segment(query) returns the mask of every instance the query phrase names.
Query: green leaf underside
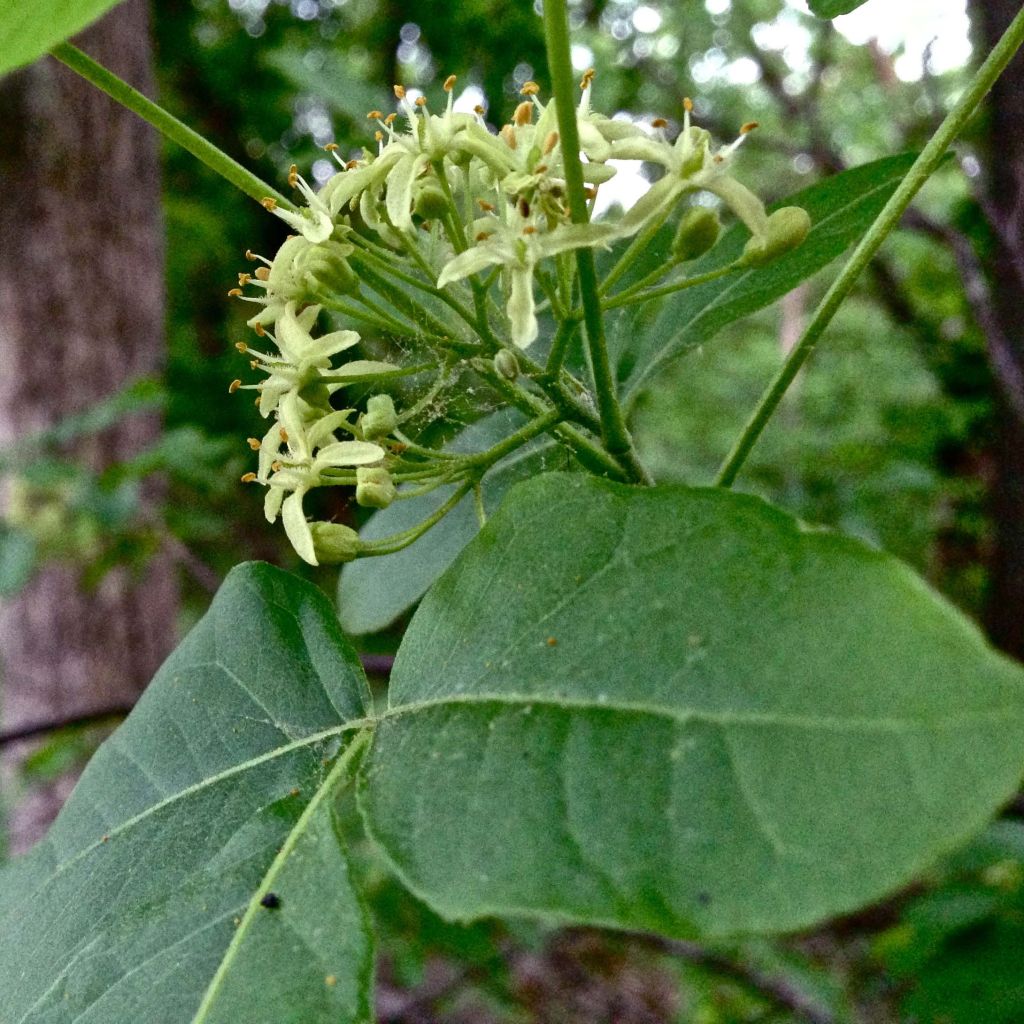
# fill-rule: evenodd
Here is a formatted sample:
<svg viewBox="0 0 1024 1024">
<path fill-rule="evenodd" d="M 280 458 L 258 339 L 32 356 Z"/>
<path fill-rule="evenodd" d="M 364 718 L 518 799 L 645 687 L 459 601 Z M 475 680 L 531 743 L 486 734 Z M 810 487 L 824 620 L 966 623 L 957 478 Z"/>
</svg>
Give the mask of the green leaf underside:
<svg viewBox="0 0 1024 1024">
<path fill-rule="evenodd" d="M 665 299 L 624 311 L 612 319 L 609 329 L 609 344 L 626 399 L 632 400 L 655 373 L 672 359 L 705 343 L 727 325 L 769 305 L 830 264 L 860 238 L 879 213 L 914 162 L 916 154 L 904 154 L 874 162 L 840 173 L 774 204 L 771 209 L 794 205 L 804 207 L 812 218 L 812 229 L 803 245 L 764 268 L 741 271 L 720 280 L 687 289 Z M 688 266 L 689 276 L 697 276 L 732 263 L 740 254 L 750 234 L 741 224 L 734 226 L 705 257 Z"/>
<path fill-rule="evenodd" d="M 33 61 L 55 45 L 83 29 L 117 4 L 120 0 L 34 0 L 30 3 L 23 0 L 0 0 L 0 75 Z"/>
<path fill-rule="evenodd" d="M 414 605 L 480 530 L 472 496 L 467 496 L 420 541 L 388 557 L 361 559 L 344 566 L 339 580 L 338 603 L 340 620 L 347 634 L 363 634 L 383 630 Z M 551 438 L 544 437 L 528 444 L 502 461 L 485 476 L 482 485 L 484 508 L 489 515 L 495 511 L 513 483 L 541 472 L 558 450 Z M 439 488 L 421 496 L 397 502 L 370 517 L 359 534 L 365 540 L 379 539 L 414 527 L 439 508 L 454 493 L 455 485 Z M 498 443 L 526 422 L 517 410 L 504 409 L 466 427 L 445 449 L 460 454 L 480 452 Z"/>
<path fill-rule="evenodd" d="M 633 489 L 590 478 L 550 473 L 519 487 L 422 603 L 407 632 L 392 675 L 390 709 L 378 723 L 361 792 L 368 826 L 408 885 L 441 912 L 455 918 L 518 913 L 684 935 L 797 929 L 864 904 L 893 890 L 979 827 L 1017 786 L 1024 748 L 1024 687 L 1020 670 L 990 651 L 975 629 L 896 560 L 834 534 L 808 530 L 760 500 L 719 490 Z"/>
<path fill-rule="evenodd" d="M 0 1023 L 71 1022 L 79 1024 L 199 1024 L 307 1024 L 369 1021 L 373 947 L 365 914 L 353 888 L 334 820 L 334 797 L 348 777 L 352 738 L 366 715 L 368 692 L 358 662 L 340 633 L 330 605 L 313 587 L 267 566 L 252 563 L 231 572 L 206 616 L 161 669 L 129 719 L 96 755 L 43 845 L 0 875 Z M 270 890 L 279 898 L 278 908 L 264 908 L 259 901 Z"/>
<path fill-rule="evenodd" d="M 850 12 L 862 6 L 868 0 L 809 0 L 809 7 L 812 13 L 821 18 L 834 18 Z"/>
</svg>

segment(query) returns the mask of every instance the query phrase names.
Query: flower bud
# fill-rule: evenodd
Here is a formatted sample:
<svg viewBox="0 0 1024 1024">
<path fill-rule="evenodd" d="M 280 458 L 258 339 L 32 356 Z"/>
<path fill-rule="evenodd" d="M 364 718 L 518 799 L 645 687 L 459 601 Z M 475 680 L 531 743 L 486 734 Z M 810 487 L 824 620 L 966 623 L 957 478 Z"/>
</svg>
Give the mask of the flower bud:
<svg viewBox="0 0 1024 1024">
<path fill-rule="evenodd" d="M 694 206 L 687 210 L 680 220 L 671 248 L 672 254 L 678 261 L 685 262 L 695 259 L 710 250 L 717 242 L 722 227 L 716 212 L 706 207 Z"/>
<path fill-rule="evenodd" d="M 415 202 L 414 211 L 421 218 L 428 221 L 442 219 L 448 212 L 448 200 L 440 188 L 433 184 L 427 184 L 420 189 Z"/>
<path fill-rule="evenodd" d="M 301 269 L 312 292 L 322 291 L 342 295 L 356 294 L 361 286 L 360 280 L 346 258 L 352 250 L 352 246 L 336 241 L 328 241 L 312 247 L 302 254 L 300 261 Z"/>
<path fill-rule="evenodd" d="M 322 522 L 311 522 L 309 527 L 317 560 L 321 564 L 337 564 L 351 561 L 356 558 L 362 547 L 357 532 L 348 527 L 338 523 Z"/>
<path fill-rule="evenodd" d="M 370 396 L 367 402 L 367 409 L 360 421 L 360 426 L 365 440 L 374 440 L 388 435 L 398 426 L 398 419 L 393 401 L 390 395 L 384 394 Z"/>
<path fill-rule="evenodd" d="M 508 349 L 502 349 L 494 356 L 494 369 L 503 377 L 512 381 L 516 380 L 519 374 L 519 364 L 514 353 Z"/>
<path fill-rule="evenodd" d="M 396 496 L 396 489 L 389 473 L 384 467 L 357 467 L 356 472 L 356 500 L 359 506 L 385 509 L 392 503 Z"/>
<path fill-rule="evenodd" d="M 811 229 L 811 219 L 806 211 L 799 207 L 787 207 L 776 211 L 769 216 L 763 233 L 752 237 L 746 245 L 741 261 L 745 265 L 759 267 L 767 264 L 802 244 Z"/>
</svg>

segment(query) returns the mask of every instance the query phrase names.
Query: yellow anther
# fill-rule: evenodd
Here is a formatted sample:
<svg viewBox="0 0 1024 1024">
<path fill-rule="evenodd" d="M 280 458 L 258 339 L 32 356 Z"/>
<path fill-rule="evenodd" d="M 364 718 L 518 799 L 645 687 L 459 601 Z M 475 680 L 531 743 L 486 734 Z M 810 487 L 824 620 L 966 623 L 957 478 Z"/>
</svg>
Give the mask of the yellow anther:
<svg viewBox="0 0 1024 1024">
<path fill-rule="evenodd" d="M 687 112 L 693 112 L 694 106 L 692 99 L 686 96 L 683 101 L 684 110 Z"/>
<path fill-rule="evenodd" d="M 389 126 L 395 121 L 397 117 L 396 113 L 392 112 L 384 118 L 384 123 Z"/>
<path fill-rule="evenodd" d="M 495 212 L 495 206 L 488 201 L 482 199 L 478 199 L 477 202 L 482 211 L 489 212 Z"/>
<path fill-rule="evenodd" d="M 493 232 L 483 231 L 475 235 L 475 241 L 480 242 L 484 241 L 492 236 Z"/>
<path fill-rule="evenodd" d="M 383 116 L 382 112 L 378 110 L 372 110 L 366 114 L 366 118 L 369 120 L 380 120 Z"/>
<path fill-rule="evenodd" d="M 230 394 L 234 393 L 241 387 L 242 383 L 240 379 L 234 379 L 230 384 L 228 389 Z"/>
<path fill-rule="evenodd" d="M 245 253 L 245 259 L 252 261 L 259 259 L 251 250 L 247 249 Z"/>
<path fill-rule="evenodd" d="M 259 450 L 261 446 L 261 442 L 258 438 L 250 437 L 246 440 L 249 446 L 252 450 Z"/>
<path fill-rule="evenodd" d="M 287 443 L 289 439 L 289 436 L 285 428 L 281 427 L 279 429 L 279 434 L 281 441 Z"/>
<path fill-rule="evenodd" d="M 379 142 L 383 140 L 384 136 L 383 131 L 377 130 L 374 134 L 375 141 Z"/>
<path fill-rule="evenodd" d="M 584 190 L 584 195 L 586 199 L 591 200 L 596 199 L 597 195 L 597 187 L 586 187 Z"/>
<path fill-rule="evenodd" d="M 473 109 L 475 113 L 479 116 L 483 116 L 486 112 L 484 107 L 480 104 L 476 104 Z"/>
<path fill-rule="evenodd" d="M 236 287 L 231 289 L 227 293 L 229 297 L 238 297 L 243 295 L 242 288 Z"/>
<path fill-rule="evenodd" d="M 268 281 L 270 274 L 270 270 L 266 267 L 259 267 L 254 272 L 254 276 L 261 281 Z"/>
<path fill-rule="evenodd" d="M 298 168 L 296 164 L 292 164 L 289 169 L 288 176 L 288 182 L 291 187 L 295 187 L 297 185 L 298 177 Z"/>
<path fill-rule="evenodd" d="M 244 342 L 235 342 L 235 349 L 241 353 L 246 353 L 248 350 L 248 345 Z"/>
<path fill-rule="evenodd" d="M 359 162 L 357 159 L 353 159 L 346 162 L 345 167 L 346 170 L 350 170 L 354 169 L 359 166 Z"/>
<path fill-rule="evenodd" d="M 499 133 L 500 136 L 510 149 L 516 149 L 517 145 L 516 136 L 512 124 L 502 126 L 502 127 Z"/>
<path fill-rule="evenodd" d="M 324 151 L 330 152 L 334 152 L 339 149 L 339 145 L 335 142 L 330 142 L 323 146 Z"/>
<path fill-rule="evenodd" d="M 556 131 L 551 131 L 546 137 L 544 141 L 543 152 L 545 156 L 551 153 L 559 141 L 559 133 Z"/>
<path fill-rule="evenodd" d="M 257 477 L 256 473 L 252 472 L 248 472 L 243 474 L 240 479 L 242 483 L 252 483 L 257 481 Z"/>
<path fill-rule="evenodd" d="M 668 125 L 668 121 L 664 118 L 659 117 L 652 120 L 652 127 L 659 129 L 666 128 Z"/>
<path fill-rule="evenodd" d="M 265 197 L 260 201 L 262 206 L 269 211 L 273 211 L 278 205 L 276 200 L 269 197 Z"/>
<path fill-rule="evenodd" d="M 248 284 L 252 279 L 252 275 L 248 273 L 238 273 L 238 278 L 239 286 L 244 286 Z"/>
<path fill-rule="evenodd" d="M 395 97 L 400 100 L 405 99 L 406 91 L 403 85 L 397 84 L 393 88 Z"/>
<path fill-rule="evenodd" d="M 273 472 L 279 472 L 282 468 L 282 463 L 276 460 L 271 464 L 271 468 Z"/>
<path fill-rule="evenodd" d="M 426 106 L 426 98 L 423 96 L 419 96 L 415 101 L 415 106 L 422 108 Z"/>
<path fill-rule="evenodd" d="M 529 226 L 524 227 L 522 233 L 525 235 L 531 235 L 537 233 L 537 228 L 531 225 L 527 225 Z"/>
<path fill-rule="evenodd" d="M 757 129 L 760 125 L 759 122 L 751 121 L 740 127 L 740 135 L 746 135 Z"/>
<path fill-rule="evenodd" d="M 533 110 L 533 104 L 528 101 L 522 101 L 516 108 L 513 115 L 513 123 L 517 126 L 522 127 L 530 124 L 532 120 Z"/>
<path fill-rule="evenodd" d="M 581 90 L 584 90 L 592 84 L 596 73 L 594 68 L 589 68 L 584 73 L 580 83 Z"/>
<path fill-rule="evenodd" d="M 540 92 L 540 88 L 538 84 L 532 80 L 524 83 L 520 90 L 520 94 L 526 96 L 532 96 L 536 95 Z"/>
<path fill-rule="evenodd" d="M 453 74 L 446 78 L 443 84 L 443 88 L 446 93 L 450 93 L 453 89 L 457 80 L 457 76 Z"/>
<path fill-rule="evenodd" d="M 249 362 L 250 369 L 255 370 L 259 370 L 260 366 L 259 360 L 254 359 Z"/>
<path fill-rule="evenodd" d="M 265 336 L 265 330 L 260 323 L 257 322 L 253 324 L 253 328 L 258 337 L 262 337 Z"/>
</svg>

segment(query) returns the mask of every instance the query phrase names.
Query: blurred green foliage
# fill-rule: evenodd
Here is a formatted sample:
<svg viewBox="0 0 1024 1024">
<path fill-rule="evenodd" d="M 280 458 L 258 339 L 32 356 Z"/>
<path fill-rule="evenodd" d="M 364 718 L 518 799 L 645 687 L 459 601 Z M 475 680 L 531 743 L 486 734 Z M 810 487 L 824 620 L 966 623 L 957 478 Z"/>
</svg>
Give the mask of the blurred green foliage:
<svg viewBox="0 0 1024 1024">
<path fill-rule="evenodd" d="M 696 1024 L 801 1021 L 904 1021 L 922 1024 L 1010 1024 L 1024 1019 L 1024 829 L 1007 820 L 925 880 L 914 894 L 813 935 L 774 945 L 750 944 L 688 957 L 616 938 L 568 936 L 516 925 L 452 926 L 441 921 L 388 880 L 365 849 L 361 868 L 372 880 L 387 990 L 420 992 L 419 1016 L 382 1016 L 383 1021 L 675 1021 Z M 41 559 L 72 556 L 89 562 L 92 580 L 113 564 L 143 560 L 169 536 L 215 577 L 243 558 L 261 557 L 297 569 L 281 532 L 263 522 L 262 495 L 237 483 L 250 460 L 245 438 L 259 430 L 256 411 L 226 388 L 245 366 L 233 344 L 248 339 L 243 310 L 226 298 L 246 249 L 271 254 L 284 236 L 279 222 L 178 149 L 165 149 L 168 368 L 160 385 L 143 384 L 31 445 L 31 460 L 0 456 L 23 494 L 27 514 L 0 531 L 0 594 L 17 591 Z M 991 462 L 992 386 L 984 348 L 948 247 L 908 228 L 887 243 L 882 271 L 866 279 L 837 319 L 815 361 L 793 389 L 740 482 L 813 522 L 836 526 L 900 554 L 970 613 L 980 608 L 990 527 L 984 504 Z M 396 80 L 437 94 L 446 74 L 483 91 L 492 123 L 507 118 L 527 78 L 546 83 L 540 18 L 526 0 L 196 0 L 153 8 L 161 103 L 279 188 L 293 161 L 316 176 L 327 141 L 350 151 L 370 141 L 365 111 L 386 105 Z M 575 5 L 573 20 L 580 67 L 596 66 L 595 106 L 677 119 L 684 96 L 694 96 L 699 121 L 727 140 L 743 122 L 758 120 L 738 172 L 768 198 L 782 197 L 832 170 L 920 146 L 964 78 L 960 71 L 904 82 L 880 47 L 852 45 L 832 27 L 775 0 L 590 0 Z M 658 479 L 706 484 L 830 277 L 827 272 L 777 306 L 737 324 L 671 366 L 638 402 L 634 420 L 642 453 Z M 75 433 L 101 430 L 114 417 L 156 405 L 165 411 L 165 434 L 133 462 L 95 475 L 67 460 Z M 985 230 L 962 173 L 948 169 L 922 195 L 921 209 L 985 247 Z M 79 732 L 54 736 L 28 766 L 38 780 L 83 759 L 94 740 Z M 153 472 L 167 482 L 157 521 L 137 517 L 139 486 Z M 660 994 L 640 1017 L 616 1016 L 614 993 L 632 985 Z M 202 573 L 192 570 L 188 618 L 209 599 Z M 604 1003 L 573 998 L 582 977 L 596 978 Z M 390 649 L 388 634 L 364 640 L 369 650 Z M 356 516 L 343 502 L 332 510 L 343 522 Z M 318 581 L 333 590 L 334 573 L 322 570 Z M 800 996 L 788 1007 L 779 992 Z"/>
</svg>

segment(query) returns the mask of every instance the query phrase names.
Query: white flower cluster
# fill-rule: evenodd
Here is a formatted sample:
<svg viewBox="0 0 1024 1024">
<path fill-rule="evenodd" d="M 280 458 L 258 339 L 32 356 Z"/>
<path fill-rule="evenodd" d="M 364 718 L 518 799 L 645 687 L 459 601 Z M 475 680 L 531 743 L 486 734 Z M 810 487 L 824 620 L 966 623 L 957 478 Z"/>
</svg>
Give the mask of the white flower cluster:
<svg viewBox="0 0 1024 1024">
<path fill-rule="evenodd" d="M 343 166 L 316 195 L 293 170 L 292 180 L 309 204 L 295 213 L 267 200 L 268 207 L 300 233 L 307 246 L 338 246 L 348 229 L 347 216 L 354 213 L 388 245 L 400 249 L 415 227 L 414 216 L 457 219 L 468 244 L 459 252 L 452 250 L 437 269 L 438 289 L 495 265 L 504 271 L 511 342 L 520 347 L 531 345 L 538 333 L 534 299 L 534 270 L 543 259 L 583 247 L 596 247 L 633 234 L 674 206 L 685 193 L 706 190 L 717 194 L 749 228 L 756 239 L 766 237 L 770 223 L 762 203 L 730 174 L 732 156 L 754 124 L 745 125 L 737 141 L 714 152 L 708 132 L 691 125 L 692 104 L 687 100 L 683 128 L 673 143 L 665 136 L 665 121 L 655 121 L 650 132 L 630 121 L 612 119 L 591 109 L 592 71 L 584 76 L 577 114 L 585 180 L 592 191 L 616 174 L 610 160 L 641 160 L 663 167 L 664 175 L 618 223 L 572 224 L 566 200 L 563 161 L 554 102 L 542 103 L 536 83 L 526 83 L 511 122 L 495 134 L 486 125 L 481 107 L 473 115 L 453 110 L 454 75 L 444 83 L 448 103 L 442 115 L 431 114 L 423 97 L 411 102 L 402 86 L 394 87 L 406 130 L 398 130 L 399 114 L 371 111 L 368 117 L 377 122 L 378 151 L 344 163 L 333 144 L 328 148 Z M 307 286 L 309 261 L 318 259 L 296 241 L 283 266 L 271 268 L 264 324 L 275 315 L 280 299 Z"/>
<path fill-rule="evenodd" d="M 259 453 L 259 471 L 244 477 L 267 485 L 266 513 L 271 522 L 280 514 L 295 550 L 313 565 L 328 551 L 333 561 L 355 556 L 359 543 L 346 527 L 307 522 L 302 501 L 310 489 L 333 483 L 357 483 L 357 501 L 382 507 L 396 494 L 380 441 L 398 425 L 392 405 L 381 426 L 352 410 L 336 411 L 330 397 L 353 380 L 369 381 L 399 370 L 389 364 L 360 360 L 336 366 L 331 361 L 360 340 L 355 331 L 336 331 L 315 339 L 311 333 L 323 303 L 343 310 L 342 298 L 368 304 L 359 270 L 379 293 L 380 254 L 419 269 L 421 289 L 442 291 L 468 277 L 480 296 L 482 271 L 502 284 L 509 342 L 524 349 L 539 336 L 534 281 L 541 261 L 581 248 L 599 247 L 662 224 L 685 194 L 706 189 L 719 197 L 752 232 L 743 259 L 750 266 L 765 262 L 801 241 L 810 225 L 805 211 L 793 208 L 768 215 L 759 199 L 731 175 L 732 155 L 755 124 L 745 125 L 735 143 L 713 151 L 709 133 L 691 124 L 692 103 L 686 100 L 682 131 L 670 142 L 662 119 L 647 127 L 602 115 L 591 108 L 592 71 L 584 76 L 576 116 L 588 199 L 615 174 L 614 160 L 640 160 L 661 168 L 661 176 L 641 200 L 617 221 L 573 223 L 567 199 L 564 161 L 554 102 L 542 103 L 536 83 L 527 82 L 511 121 L 495 133 L 485 123 L 483 107 L 467 114 L 454 111 L 454 75 L 443 84 L 448 99 L 443 114 L 431 114 L 423 97 L 412 101 L 402 86 L 395 86 L 399 113 L 369 112 L 376 125 L 377 150 L 345 162 L 334 143 L 326 147 L 342 166 L 316 194 L 293 166 L 288 180 L 306 202 L 294 211 L 269 198 L 263 204 L 296 231 L 273 257 L 253 273 L 244 273 L 232 293 L 260 306 L 248 324 L 277 345 L 277 353 L 266 355 L 241 346 L 268 378 L 256 386 L 260 413 L 275 420 L 263 439 L 249 442 Z M 376 421 L 389 397 L 377 394 Z"/>
<path fill-rule="evenodd" d="M 271 523 L 281 514 L 286 533 L 297 553 L 313 566 L 319 563 L 314 527 L 331 526 L 334 537 L 347 528 L 326 524 L 309 524 L 302 503 L 309 490 L 331 483 L 331 471 L 371 467 L 375 472 L 371 479 L 386 486 L 385 449 L 367 437 L 380 438 L 394 427 L 388 422 L 386 430 L 366 429 L 368 414 L 353 420 L 355 409 L 334 410 L 329 397 L 348 383 L 397 370 L 392 364 L 367 360 L 355 360 L 333 367 L 332 358 L 360 342 L 356 331 L 334 331 L 315 339 L 310 333 L 321 307 L 311 304 L 299 312 L 293 299 L 283 303 L 272 336 L 260 325 L 262 335 L 277 344 L 278 354 L 267 354 L 240 343 L 240 350 L 253 357 L 251 367 L 268 375 L 264 381 L 250 386 L 234 380 L 229 390 L 257 389 L 260 414 L 275 419 L 262 439 L 250 438 L 250 446 L 259 452 L 258 472 L 245 474 L 242 481 L 268 485 L 264 512 Z M 336 434 L 340 430 L 357 439 L 338 440 Z M 356 537 L 348 531 L 354 557 Z"/>
</svg>

